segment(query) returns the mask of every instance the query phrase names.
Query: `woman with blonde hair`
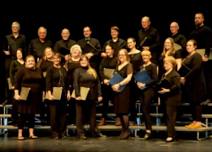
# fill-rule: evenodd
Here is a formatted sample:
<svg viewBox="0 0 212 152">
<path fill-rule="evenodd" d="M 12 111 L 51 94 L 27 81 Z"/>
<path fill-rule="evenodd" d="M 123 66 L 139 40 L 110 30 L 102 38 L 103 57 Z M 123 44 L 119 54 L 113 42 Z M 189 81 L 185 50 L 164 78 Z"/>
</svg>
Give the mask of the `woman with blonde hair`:
<svg viewBox="0 0 212 152">
<path fill-rule="evenodd" d="M 175 140 L 175 127 L 177 111 L 177 107 L 180 105 L 181 99 L 181 94 L 180 79 L 180 75 L 176 72 L 175 68 L 177 63 L 173 56 L 166 56 L 163 61 L 165 72 L 162 76 L 162 77 L 159 84 L 159 89 L 158 93 L 160 94 L 160 99 L 161 97 L 162 102 L 165 106 L 165 112 L 167 129 L 168 135 L 166 139 L 166 142 L 171 142 Z"/>
<path fill-rule="evenodd" d="M 168 56 L 172 56 L 176 59 L 177 65 L 177 70 L 179 70 L 182 60 L 182 56 L 180 50 L 182 47 L 174 42 L 174 39 L 170 37 L 166 38 L 164 42 L 163 49 L 161 56 L 162 60 L 163 59 Z"/>
<path fill-rule="evenodd" d="M 115 94 L 114 97 L 114 109 L 116 114 L 120 119 L 122 127 L 122 130 L 120 135 L 120 139 L 128 139 L 129 135 L 130 135 L 129 130 L 129 119 L 128 115 L 129 113 L 130 95 L 130 87 L 129 83 L 131 80 L 133 73 L 133 67 L 131 63 L 130 64 L 130 59 L 128 53 L 126 49 L 120 49 L 118 55 L 118 63 L 116 68 L 115 73 L 119 74 L 123 79 L 123 80 L 115 84 L 112 84 L 112 88 Z M 123 90 L 120 89 L 124 86 L 125 86 Z"/>
<path fill-rule="evenodd" d="M 99 79 L 97 74 L 94 68 L 91 67 L 89 61 L 88 57 L 87 57 L 83 55 L 80 59 L 80 68 L 77 68 L 74 72 L 73 86 L 75 91 L 76 109 L 76 119 L 77 133 L 79 138 L 81 139 L 85 139 L 87 138 L 85 134 L 85 132 L 83 128 L 85 116 L 89 118 L 91 135 L 95 137 L 99 136 L 96 126 L 96 101 L 101 101 L 102 99 L 101 88 Z M 86 99 L 83 99 L 83 95 L 81 91 L 82 87 L 87 88 L 88 92 Z"/>
</svg>

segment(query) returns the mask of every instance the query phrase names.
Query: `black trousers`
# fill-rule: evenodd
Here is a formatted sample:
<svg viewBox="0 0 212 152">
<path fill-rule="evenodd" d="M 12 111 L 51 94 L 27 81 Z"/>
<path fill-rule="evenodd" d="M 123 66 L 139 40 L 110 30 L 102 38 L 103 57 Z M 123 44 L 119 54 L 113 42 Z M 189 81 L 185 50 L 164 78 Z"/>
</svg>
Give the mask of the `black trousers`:
<svg viewBox="0 0 212 152">
<path fill-rule="evenodd" d="M 150 113 L 151 108 L 151 104 L 154 97 L 154 90 L 152 88 L 148 88 L 142 92 L 141 93 L 140 98 L 141 102 L 141 106 L 143 114 L 144 122 L 145 122 L 146 130 L 152 130 L 152 125 Z"/>
<path fill-rule="evenodd" d="M 89 122 L 90 126 L 90 129 L 91 133 L 95 133 L 97 129 L 96 128 L 96 101 L 92 100 L 88 100 L 84 101 L 76 101 L 76 123 L 78 136 L 79 135 L 85 134 L 83 127 L 85 123 Z"/>
<path fill-rule="evenodd" d="M 28 126 L 28 128 L 34 128 L 35 121 L 34 118 L 34 114 L 26 114 L 18 113 L 17 119 L 17 123 L 18 129 L 22 129 L 25 127 L 23 126 Z"/>
<path fill-rule="evenodd" d="M 110 86 L 102 85 L 103 101 L 102 100 L 103 106 L 101 107 L 102 117 L 106 119 L 107 117 L 108 112 L 109 108 L 109 102 L 110 100 L 113 101 L 113 97 L 114 95 L 112 90 Z"/>
<path fill-rule="evenodd" d="M 66 110 L 65 106 L 66 107 L 65 103 L 59 103 L 62 101 L 51 101 L 55 103 L 50 103 L 49 106 L 50 122 L 53 135 L 54 134 L 63 134 L 65 132 L 66 128 Z"/>
</svg>

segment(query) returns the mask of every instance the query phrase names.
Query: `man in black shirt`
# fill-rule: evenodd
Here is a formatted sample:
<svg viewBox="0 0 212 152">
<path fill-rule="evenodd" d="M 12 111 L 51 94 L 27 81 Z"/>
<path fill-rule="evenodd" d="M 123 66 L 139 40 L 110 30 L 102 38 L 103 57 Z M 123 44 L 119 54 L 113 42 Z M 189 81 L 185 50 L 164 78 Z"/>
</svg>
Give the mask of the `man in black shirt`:
<svg viewBox="0 0 212 152">
<path fill-rule="evenodd" d="M 141 24 L 142 28 L 138 31 L 138 43 L 141 50 L 144 47 L 148 47 L 151 52 L 152 56 L 152 60 L 157 63 L 157 60 L 160 53 L 159 50 L 161 49 L 159 48 L 160 42 L 160 38 L 159 33 L 157 29 L 151 26 L 151 22 L 149 17 L 147 16 L 143 16 L 141 20 Z"/>
<path fill-rule="evenodd" d="M 62 28 L 61 36 L 61 40 L 59 40 L 55 43 L 54 47 L 54 51 L 57 52 L 58 52 L 64 57 L 67 62 L 68 58 L 68 57 L 70 53 L 70 49 L 75 43 L 76 45 L 76 41 L 75 41 L 71 39 L 70 38 L 70 33 L 69 29 L 65 28 L 63 30 Z"/>
<path fill-rule="evenodd" d="M 81 46 L 82 50 L 82 53 L 86 55 L 90 60 L 91 66 L 97 70 L 98 70 L 98 69 L 97 65 L 98 66 L 100 61 L 99 54 L 101 50 L 101 46 L 99 40 L 95 38 L 92 38 L 91 36 L 92 32 L 90 27 L 89 26 L 85 26 L 83 29 L 83 32 L 84 38 L 78 41 L 77 43 Z"/>
<path fill-rule="evenodd" d="M 47 29 L 44 27 L 42 26 L 38 28 L 38 38 L 36 38 L 32 40 L 31 41 L 29 45 L 29 54 L 30 54 L 34 56 L 37 62 L 40 58 L 42 58 L 44 51 L 46 47 L 52 47 L 52 43 L 51 41 L 46 39 L 47 33 Z"/>
</svg>

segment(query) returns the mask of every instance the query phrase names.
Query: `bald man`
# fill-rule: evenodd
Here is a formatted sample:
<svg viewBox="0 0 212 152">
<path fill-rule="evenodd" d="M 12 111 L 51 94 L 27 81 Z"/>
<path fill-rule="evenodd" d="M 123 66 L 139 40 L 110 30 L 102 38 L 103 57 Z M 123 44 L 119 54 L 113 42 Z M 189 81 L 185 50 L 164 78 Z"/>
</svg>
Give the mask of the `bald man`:
<svg viewBox="0 0 212 152">
<path fill-rule="evenodd" d="M 42 26 L 38 28 L 38 38 L 36 38 L 32 40 L 31 41 L 29 45 L 29 54 L 33 55 L 36 59 L 38 62 L 38 59 L 42 58 L 43 54 L 44 51 L 46 47 L 52 47 L 52 43 L 51 41 L 46 39 L 47 33 L 47 29 L 44 27 Z"/>
<path fill-rule="evenodd" d="M 186 38 L 183 34 L 182 35 L 179 31 L 180 28 L 178 23 L 174 21 L 172 23 L 171 21 L 170 28 L 171 36 L 174 40 L 174 42 L 182 46 L 183 47 L 185 47 L 186 43 Z"/>
<path fill-rule="evenodd" d="M 152 57 L 153 62 L 157 63 L 158 56 L 160 53 L 159 51 L 158 53 L 160 42 L 160 38 L 159 33 L 157 29 L 151 26 L 151 22 L 149 17 L 147 16 L 143 16 L 141 20 L 141 28 L 138 32 L 138 43 L 141 50 L 144 47 L 149 47 L 150 51 L 151 51 Z"/>
</svg>

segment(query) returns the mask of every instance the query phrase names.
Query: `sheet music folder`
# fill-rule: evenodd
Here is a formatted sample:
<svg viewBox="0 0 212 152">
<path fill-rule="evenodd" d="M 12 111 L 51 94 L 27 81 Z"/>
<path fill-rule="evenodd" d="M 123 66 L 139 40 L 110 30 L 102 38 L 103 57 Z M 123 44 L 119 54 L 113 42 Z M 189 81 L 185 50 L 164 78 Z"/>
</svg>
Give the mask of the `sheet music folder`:
<svg viewBox="0 0 212 152">
<path fill-rule="evenodd" d="M 82 99 L 82 100 L 86 100 L 89 92 L 90 90 L 90 88 L 84 87 L 80 87 L 80 95 Z M 75 90 L 73 90 L 71 97 L 74 98 L 76 98 Z"/>
<path fill-rule="evenodd" d="M 22 100 L 26 101 L 28 97 L 29 93 L 29 92 L 31 88 L 25 87 L 21 87 L 20 98 L 20 100 Z"/>
</svg>

